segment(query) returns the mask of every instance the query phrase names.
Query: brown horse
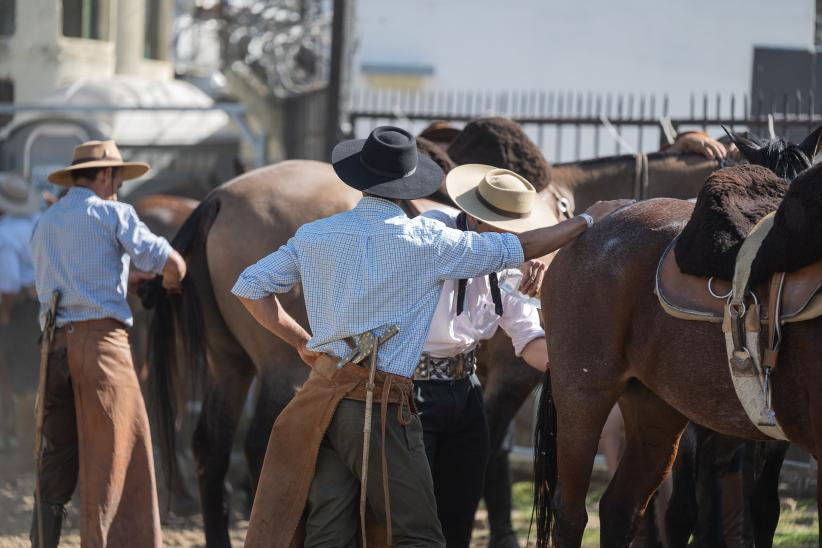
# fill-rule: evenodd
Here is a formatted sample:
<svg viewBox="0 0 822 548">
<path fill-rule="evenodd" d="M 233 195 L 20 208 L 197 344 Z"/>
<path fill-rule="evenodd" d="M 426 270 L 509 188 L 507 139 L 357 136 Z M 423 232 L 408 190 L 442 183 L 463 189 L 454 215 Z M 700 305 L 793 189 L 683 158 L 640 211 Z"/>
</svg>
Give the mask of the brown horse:
<svg viewBox="0 0 822 548">
<path fill-rule="evenodd" d="M 585 499 L 601 429 L 613 404 L 618 401 L 626 422 L 626 452 L 600 503 L 601 547 L 628 546 L 653 492 L 669 472 L 688 419 L 727 435 L 756 440 L 768 439 L 748 420 L 737 398 L 727 371 L 724 337 L 716 325 L 678 320 L 663 312 L 653 293 L 655 268 L 662 253 L 690 217 L 694 205 L 680 200 L 657 199 L 637 204 L 616 213 L 559 252 L 546 278 L 542 297 L 552 366 L 550 375 L 546 375 L 537 431 L 538 443 L 535 465 L 539 547 L 548 546 L 553 539 L 558 547 L 579 546 L 587 520 Z M 822 319 L 786 326 L 778 376 L 774 377 L 773 404 L 789 440 L 815 456 L 822 448 L 822 431 L 814 418 L 822 416 L 822 399 L 822 379 L 819 375 Z M 818 483 L 818 498 L 822 501 L 822 484 Z"/>
</svg>

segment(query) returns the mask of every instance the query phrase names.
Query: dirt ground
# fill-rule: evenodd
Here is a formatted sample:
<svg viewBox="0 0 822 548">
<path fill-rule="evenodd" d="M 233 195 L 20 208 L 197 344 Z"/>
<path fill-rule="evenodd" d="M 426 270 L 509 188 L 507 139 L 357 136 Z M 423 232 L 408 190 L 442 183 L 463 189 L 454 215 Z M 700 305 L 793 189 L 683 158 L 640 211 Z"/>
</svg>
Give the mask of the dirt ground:
<svg viewBox="0 0 822 548">
<path fill-rule="evenodd" d="M 34 482 L 32 473 L 25 463 L 19 463 L 15 466 L 7 462 L 0 462 L 0 548 L 25 547 L 31 546 L 28 537 L 33 501 Z M 791 548 L 818 546 L 818 523 L 816 515 L 816 503 L 813 499 L 793 498 L 786 494 L 782 497 L 782 513 L 774 545 L 778 547 Z M 205 547 L 201 518 L 196 515 L 191 517 L 172 517 L 163 519 L 164 545 L 170 547 Z M 520 538 L 520 546 L 526 546 L 531 515 L 532 489 L 530 483 L 521 482 L 514 485 L 514 506 L 513 521 Z M 593 548 L 598 546 L 599 522 L 597 515 L 597 505 L 605 486 L 601 478 L 595 478 L 588 499 L 589 524 L 585 535 L 583 548 Z M 242 546 L 248 524 L 247 517 L 242 509 L 242 496 L 238 493 L 232 501 L 232 508 L 241 508 L 234 511 L 230 533 L 233 546 Z M 80 547 L 77 507 L 73 504 L 68 509 L 68 515 L 61 546 Z M 472 548 L 483 548 L 487 546 L 488 533 L 484 509 L 480 508 L 477 514 Z"/>
</svg>

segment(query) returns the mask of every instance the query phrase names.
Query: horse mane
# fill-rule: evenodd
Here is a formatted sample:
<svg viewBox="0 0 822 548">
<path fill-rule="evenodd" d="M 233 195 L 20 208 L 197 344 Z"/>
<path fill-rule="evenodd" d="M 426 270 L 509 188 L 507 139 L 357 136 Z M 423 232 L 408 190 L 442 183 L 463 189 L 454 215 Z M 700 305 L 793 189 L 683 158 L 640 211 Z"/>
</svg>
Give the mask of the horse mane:
<svg viewBox="0 0 822 548">
<path fill-rule="evenodd" d="M 550 166 L 539 148 L 528 136 L 519 125 L 507 118 L 499 117 L 488 117 L 470 121 L 456 137 L 448 149 L 448 154 L 455 163 L 460 164 L 480 163 L 513 171 L 524 177 L 540 192 L 550 183 Z"/>
<path fill-rule="evenodd" d="M 797 144 L 789 141 L 781 137 L 768 140 L 758 138 L 752 135 L 745 135 L 731 132 L 723 126 L 730 139 L 750 163 L 766 167 L 789 182 L 795 178 L 801 173 L 811 167 L 815 150 L 815 142 L 813 150 L 807 146 L 813 140 L 814 136 L 819 131 L 813 133 L 803 143 Z"/>
</svg>

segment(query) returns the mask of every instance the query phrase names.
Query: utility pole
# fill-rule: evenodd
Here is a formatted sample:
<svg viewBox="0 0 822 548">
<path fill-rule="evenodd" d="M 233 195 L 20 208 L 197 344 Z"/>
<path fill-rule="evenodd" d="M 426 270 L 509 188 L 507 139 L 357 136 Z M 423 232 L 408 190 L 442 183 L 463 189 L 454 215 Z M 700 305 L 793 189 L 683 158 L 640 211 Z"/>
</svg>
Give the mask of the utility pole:
<svg viewBox="0 0 822 548">
<path fill-rule="evenodd" d="M 348 101 L 350 86 L 350 67 L 352 55 L 351 38 L 353 31 L 354 0 L 334 0 L 333 7 L 331 57 L 330 75 L 327 90 L 327 101 L 325 127 L 325 149 L 330 156 L 331 147 L 341 138 L 341 117 L 343 110 L 343 105 Z"/>
</svg>

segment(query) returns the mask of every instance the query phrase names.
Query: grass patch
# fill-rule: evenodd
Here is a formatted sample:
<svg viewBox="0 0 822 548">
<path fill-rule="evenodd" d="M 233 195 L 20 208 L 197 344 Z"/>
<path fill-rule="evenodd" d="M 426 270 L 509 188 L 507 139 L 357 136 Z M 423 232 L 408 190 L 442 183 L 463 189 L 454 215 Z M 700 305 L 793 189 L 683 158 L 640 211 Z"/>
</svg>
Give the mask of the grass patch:
<svg viewBox="0 0 822 548">
<path fill-rule="evenodd" d="M 817 508 L 815 499 L 802 499 L 798 500 L 783 498 L 783 506 L 774 542 L 775 548 L 794 548 L 815 547 L 819 544 Z M 513 525 L 523 546 L 528 535 L 531 523 L 533 504 L 533 485 L 529 482 L 518 482 L 513 485 L 512 495 L 514 509 L 512 513 Z M 594 548 L 599 546 L 599 528 L 598 505 L 606 486 L 604 479 L 595 478 L 586 498 L 586 505 L 588 513 L 588 524 L 583 539 L 583 548 Z M 475 530 L 474 539 L 487 538 L 487 530 Z M 531 541 L 527 546 L 534 546 L 535 527 L 531 531 Z M 472 546 L 484 546 L 481 540 L 472 544 Z"/>
</svg>

